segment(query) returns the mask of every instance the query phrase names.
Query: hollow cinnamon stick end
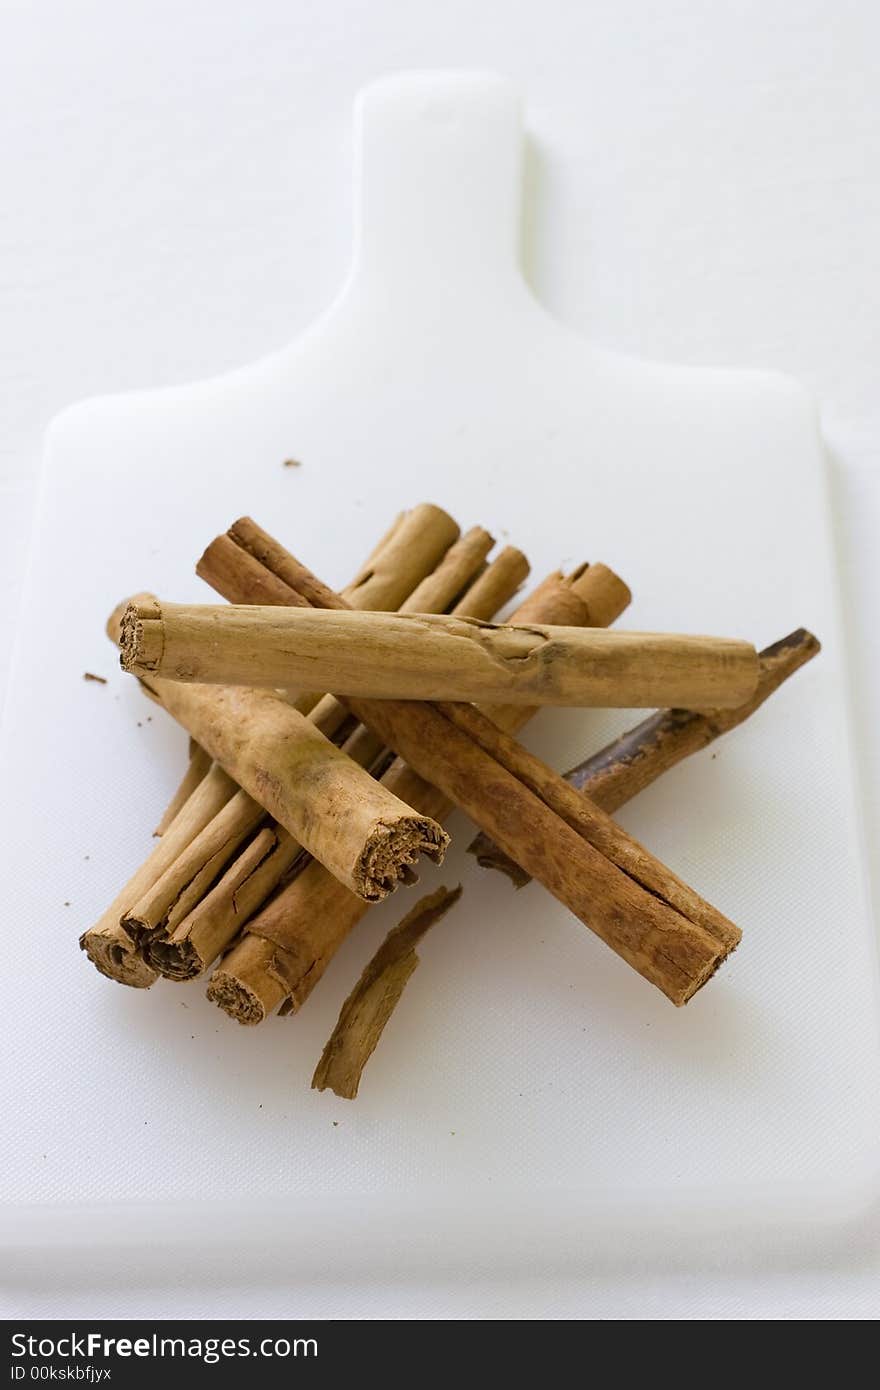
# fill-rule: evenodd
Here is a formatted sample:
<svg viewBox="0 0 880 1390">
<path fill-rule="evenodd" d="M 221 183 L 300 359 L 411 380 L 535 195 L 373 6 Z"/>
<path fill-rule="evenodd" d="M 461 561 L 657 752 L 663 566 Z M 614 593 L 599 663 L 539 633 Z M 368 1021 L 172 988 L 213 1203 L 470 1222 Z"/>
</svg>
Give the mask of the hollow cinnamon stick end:
<svg viewBox="0 0 880 1390">
<path fill-rule="evenodd" d="M 733 952 L 741 939 L 741 932 L 731 924 L 725 941 L 714 941 L 714 949 L 705 954 L 699 952 L 689 959 L 686 943 L 682 943 L 684 958 L 673 964 L 667 959 L 662 960 L 659 977 L 653 980 L 676 1007 L 683 1007 L 709 982 Z"/>
<path fill-rule="evenodd" d="M 153 940 L 148 940 L 144 946 L 144 957 L 149 966 L 165 978 L 177 982 L 186 982 L 194 979 L 204 972 L 207 965 L 190 940 L 172 941 L 159 935 Z"/>
<path fill-rule="evenodd" d="M 568 577 L 574 593 L 583 600 L 588 612 L 586 626 L 609 627 L 628 607 L 632 599 L 632 594 L 627 584 L 608 566 L 600 562 L 583 566 Z"/>
<path fill-rule="evenodd" d="M 275 1011 L 288 994 L 288 988 L 274 968 L 275 947 L 270 942 L 255 936 L 246 936 L 226 959 L 229 963 L 225 968 L 222 962 L 214 971 L 206 992 L 207 998 L 240 1024 L 249 1026 L 261 1023 Z"/>
<path fill-rule="evenodd" d="M 219 1007 L 230 1017 L 242 1025 L 250 1026 L 263 1022 L 268 1015 L 259 995 L 250 989 L 239 980 L 220 969 L 213 976 L 206 992 L 207 998 Z"/>
<path fill-rule="evenodd" d="M 429 817 L 411 815 L 402 817 L 391 824 L 379 821 L 368 837 L 354 869 L 352 887 L 357 894 L 368 902 L 378 902 L 385 898 L 402 883 L 416 882 L 414 866 L 422 854 L 438 865 L 442 862 L 451 839 L 440 825 Z"/>
<path fill-rule="evenodd" d="M 158 602 L 150 592 L 141 592 L 121 600 L 113 609 L 108 618 L 105 625 L 105 631 L 111 642 L 118 645 L 120 638 L 123 617 L 130 606 L 145 607 L 155 604 L 158 609 Z"/>
<path fill-rule="evenodd" d="M 124 933 L 113 934 L 91 928 L 80 937 L 79 944 L 97 970 L 107 978 L 124 985 L 135 988 L 149 988 L 157 980 L 157 975 L 134 948 L 132 943 L 126 942 Z"/>
<path fill-rule="evenodd" d="M 164 648 L 164 636 L 160 605 L 157 600 L 141 596 L 128 602 L 122 614 L 119 635 L 120 663 L 125 672 L 155 671 L 160 664 Z"/>
</svg>

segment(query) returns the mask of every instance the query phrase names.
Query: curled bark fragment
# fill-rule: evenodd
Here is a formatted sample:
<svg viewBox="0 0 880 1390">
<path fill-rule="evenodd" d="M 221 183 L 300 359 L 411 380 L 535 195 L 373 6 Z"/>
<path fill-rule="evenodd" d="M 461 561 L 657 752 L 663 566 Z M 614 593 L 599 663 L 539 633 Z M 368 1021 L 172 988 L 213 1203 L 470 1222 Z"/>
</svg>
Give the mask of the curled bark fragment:
<svg viewBox="0 0 880 1390">
<path fill-rule="evenodd" d="M 430 928 L 445 915 L 461 896 L 460 885 L 452 890 L 441 887 L 422 899 L 388 935 L 380 948 L 365 968 L 357 984 L 345 1002 L 312 1079 L 312 1088 L 322 1091 L 329 1088 L 342 1098 L 353 1099 L 357 1096 L 361 1076 L 410 977 L 420 962 L 415 947 Z"/>
</svg>

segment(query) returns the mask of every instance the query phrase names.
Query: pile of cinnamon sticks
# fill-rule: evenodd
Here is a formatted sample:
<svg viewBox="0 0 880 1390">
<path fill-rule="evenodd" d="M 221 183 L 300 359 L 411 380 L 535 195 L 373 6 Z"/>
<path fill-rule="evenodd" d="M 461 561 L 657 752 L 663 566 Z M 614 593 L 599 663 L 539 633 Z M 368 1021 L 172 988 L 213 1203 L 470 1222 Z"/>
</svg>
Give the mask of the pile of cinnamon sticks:
<svg viewBox="0 0 880 1390">
<path fill-rule="evenodd" d="M 195 569 L 227 605 L 171 605 L 143 593 L 114 609 L 107 631 L 120 645 L 123 666 L 191 735 L 190 765 L 156 832 L 157 845 L 80 944 L 98 970 L 120 983 L 147 988 L 159 977 L 182 982 L 209 974 L 207 996 L 232 1018 L 251 1025 L 301 1008 L 345 937 L 374 903 L 415 880 L 420 857 L 440 863 L 450 840 L 441 823 L 457 806 L 481 831 L 471 848 L 480 864 L 503 870 L 519 886 L 534 878 L 675 1005 L 684 1005 L 740 942 L 740 930 L 621 828 L 610 814 L 667 770 L 747 718 L 795 671 L 819 651 L 817 639 L 802 629 L 761 652 L 738 640 L 607 631 L 631 601 L 626 583 L 602 563 L 547 576 L 500 627 L 492 623 L 529 575 L 527 558 L 510 545 L 490 559 L 495 541 L 481 526 L 463 533 L 446 512 L 425 503 L 399 516 L 346 589 L 335 593 L 254 522 L 244 517 L 209 545 Z M 461 893 L 441 889 L 415 905 L 388 937 L 348 998 L 312 1083 L 349 1097 L 415 964 L 417 941 Z M 563 777 L 531 754 L 513 736 L 545 704 L 664 708 Z"/>
</svg>

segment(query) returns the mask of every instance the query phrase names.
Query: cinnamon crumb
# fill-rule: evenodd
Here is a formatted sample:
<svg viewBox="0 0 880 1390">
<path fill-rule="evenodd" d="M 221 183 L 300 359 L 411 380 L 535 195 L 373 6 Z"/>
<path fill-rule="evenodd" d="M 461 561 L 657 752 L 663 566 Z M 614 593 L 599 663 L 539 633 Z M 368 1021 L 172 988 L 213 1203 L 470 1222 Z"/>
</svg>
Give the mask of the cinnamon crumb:
<svg viewBox="0 0 880 1390">
<path fill-rule="evenodd" d="M 97 683 L 103 685 L 108 684 L 107 679 L 97 674 L 87 671 L 83 673 L 83 678 L 85 681 Z"/>
<path fill-rule="evenodd" d="M 301 461 L 293 458 L 289 458 L 284 461 L 282 466 L 286 468 L 298 468 L 302 466 Z"/>
</svg>

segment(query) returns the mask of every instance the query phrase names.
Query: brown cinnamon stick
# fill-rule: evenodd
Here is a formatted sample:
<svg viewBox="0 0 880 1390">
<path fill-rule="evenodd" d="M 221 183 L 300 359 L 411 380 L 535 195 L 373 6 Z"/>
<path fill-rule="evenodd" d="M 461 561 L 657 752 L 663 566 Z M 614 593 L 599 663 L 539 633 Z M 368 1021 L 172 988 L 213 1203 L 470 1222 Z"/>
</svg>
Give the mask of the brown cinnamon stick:
<svg viewBox="0 0 880 1390">
<path fill-rule="evenodd" d="M 275 687 L 312 682 L 343 696 L 385 699 L 473 701 L 632 708 L 667 703 L 693 707 L 736 706 L 753 695 L 757 679 L 757 656 L 751 644 L 732 639 L 624 632 L 539 625 L 496 625 L 448 615 L 334 611 L 322 612 L 300 607 L 184 605 L 161 603 L 144 610 L 132 608 L 124 621 L 120 646 L 122 667 L 134 674 L 183 681 Z"/>
<path fill-rule="evenodd" d="M 342 593 L 346 602 L 355 609 L 395 610 L 425 577 L 431 574 L 460 535 L 458 525 L 445 511 L 431 504 L 421 504 L 401 514 Z M 225 536 L 213 541 L 196 565 L 197 573 L 227 599 L 231 574 L 236 574 L 240 602 L 290 605 L 286 594 L 297 593 L 293 606 L 309 604 L 308 586 L 316 580 L 250 518 L 242 517 L 232 524 Z M 322 696 L 308 693 L 294 697 L 293 704 L 301 713 L 309 713 Z M 315 594 L 323 593 L 337 603 L 339 597 L 320 584 Z M 304 597 L 295 588 L 299 580 L 305 585 Z"/>
<path fill-rule="evenodd" d="M 312 1088 L 322 1091 L 329 1088 L 342 1098 L 353 1099 L 357 1096 L 361 1076 L 410 977 L 420 962 L 415 948 L 428 930 L 460 899 L 461 885 L 452 891 L 442 886 L 422 899 L 388 935 L 380 948 L 365 968 L 358 982 L 344 1003 L 334 1030 L 325 1047 L 312 1079 Z"/>
<path fill-rule="evenodd" d="M 454 616 L 481 617 L 485 614 L 494 617 L 515 594 L 528 577 L 529 565 L 522 551 L 512 546 L 506 546 L 495 559 L 470 586 L 455 605 L 447 608 Z M 422 605 L 420 595 L 414 594 L 411 602 L 401 608 L 403 612 L 422 612 L 445 611 Z"/>
<path fill-rule="evenodd" d="M 276 825 L 270 825 L 242 850 L 218 883 L 204 893 L 220 868 L 231 859 L 237 847 L 256 822 L 250 814 L 260 808 L 240 791 L 235 809 L 209 826 L 153 890 L 147 901 L 136 906 L 126 917 L 125 926 L 142 945 L 147 962 L 162 974 L 177 980 L 193 978 L 209 966 L 292 867 L 301 847 Z M 460 594 L 462 581 L 482 567 L 489 533 L 474 527 L 442 560 L 429 590 L 422 587 L 421 600 L 446 605 Z M 487 602 L 507 602 L 529 568 L 522 553 L 508 546 L 475 583 L 474 611 L 481 617 Z M 359 727 L 343 746 L 348 757 L 368 768 L 382 750 L 374 736 Z M 318 724 L 324 700 L 319 702 L 308 717 Z M 471 601 L 466 593 L 461 600 L 465 606 Z"/>
<path fill-rule="evenodd" d="M 258 1023 L 281 1006 L 283 1011 L 296 1011 L 305 1002 L 345 937 L 367 911 L 367 906 L 348 892 L 317 863 L 311 863 L 249 922 L 243 939 L 225 957 L 212 976 L 207 995 L 235 1019 L 244 1024 Z M 566 579 L 559 572 L 548 576 L 520 606 L 513 617 L 525 621 L 611 624 L 627 606 L 631 596 L 625 584 L 603 564 L 582 566 Z M 384 785 L 398 790 L 403 799 L 439 820 L 449 814 L 453 803 L 400 760 L 394 761 L 382 779 Z M 518 730 L 534 711 L 520 706 L 492 712 L 509 729 Z"/>
<path fill-rule="evenodd" d="M 565 780 L 603 809 L 611 814 L 679 762 L 698 752 L 748 719 L 783 683 L 820 651 L 820 642 L 802 627 L 759 653 L 759 681 L 753 697 L 733 710 L 693 711 L 674 709 L 659 711 L 568 772 Z M 531 877 L 492 842 L 491 837 L 481 832 L 468 847 L 481 866 L 504 872 L 517 887 L 523 887 Z"/>
<path fill-rule="evenodd" d="M 495 728 L 488 719 L 467 729 L 433 704 L 394 700 L 367 700 L 348 696 L 345 701 L 354 714 L 427 779 L 458 804 L 514 858 L 634 968 L 678 1006 L 684 1004 L 708 980 L 739 939 L 738 930 L 688 888 L 692 903 L 700 903 L 698 918 L 685 915 L 683 885 L 662 865 L 614 824 L 578 818 L 569 802 L 571 790 L 558 775 L 499 734 L 494 746 Z"/>
<path fill-rule="evenodd" d="M 553 770 L 533 758 L 476 711 L 453 713 L 425 703 L 349 700 L 351 709 L 427 779 L 436 785 L 581 921 L 677 1006 L 683 1005 L 708 980 L 739 940 L 740 931 L 689 890 L 700 912 L 686 915 L 683 887 L 669 870 L 594 808 L 589 816 L 579 820 L 571 799 L 578 796 Z"/>
<path fill-rule="evenodd" d="M 300 713 L 274 693 L 234 687 L 183 686 L 152 677 L 142 683 L 266 811 L 297 840 L 370 900 L 378 900 L 409 874 L 420 853 L 441 859 L 448 837 L 425 818 L 414 816 L 329 742 Z M 441 509 L 425 505 L 406 514 L 349 587 L 359 602 L 399 602 L 437 563 L 458 533 L 458 526 Z M 226 541 L 212 546 L 199 563 L 199 573 L 226 586 L 231 569 L 240 574 L 249 595 L 267 591 L 272 581 L 257 574 L 256 564 L 307 603 L 310 593 L 331 593 L 250 520 L 243 517 L 230 528 Z M 135 603 L 128 621 L 151 614 L 151 597 Z M 286 601 L 286 590 L 274 589 L 276 601 Z M 323 814 L 313 814 L 320 801 Z"/>
<path fill-rule="evenodd" d="M 495 542 L 490 533 L 480 526 L 475 526 L 458 539 L 447 551 L 433 572 L 425 577 L 399 605 L 398 612 L 444 613 L 469 586 L 483 568 Z"/>
<path fill-rule="evenodd" d="M 241 687 L 219 687 L 182 683 L 151 676 L 141 682 L 254 800 L 351 889 L 369 901 L 378 901 L 396 888 L 422 854 L 441 862 L 449 839 L 438 824 L 419 815 L 386 790 L 329 741 L 304 716 L 272 692 Z M 148 600 L 142 599 L 123 617 L 123 625 L 151 612 Z"/>
<path fill-rule="evenodd" d="M 122 917 L 122 925 L 138 946 L 142 946 L 151 934 L 159 930 L 172 931 L 202 899 L 239 848 L 266 816 L 262 806 L 240 788 L 218 813 L 185 848 L 154 884 L 128 907 Z"/>
<path fill-rule="evenodd" d="M 399 516 L 347 590 L 363 596 L 363 601 L 379 604 L 393 600 L 401 582 L 414 586 L 432 569 L 459 532 L 455 521 L 439 509 L 425 504 Z M 157 978 L 154 970 L 119 919 L 170 869 L 176 856 L 187 851 L 191 841 L 210 826 L 211 816 L 205 822 L 185 816 L 161 853 L 153 853 L 94 927 L 82 936 L 81 945 L 102 973 L 121 982 L 147 988 Z M 268 568 L 257 555 L 267 556 L 265 534 L 244 518 L 201 559 L 205 575 L 222 592 L 232 573 L 254 600 L 298 605 L 306 601 Z M 268 875 L 265 863 L 256 874 L 245 873 L 231 889 L 233 907 L 245 903 Z M 272 866 L 280 881 L 291 842 L 288 834 L 276 826 L 279 849 Z M 124 604 L 119 607 L 107 622 L 110 639 L 117 643 Z M 224 903 L 219 894 L 213 898 L 206 916 L 209 920 Z M 226 782 L 226 796 L 214 807 L 218 812 L 236 790 L 231 782 Z"/>
<path fill-rule="evenodd" d="M 471 529 L 450 547 L 434 571 L 426 576 L 399 606 L 399 612 L 418 611 L 442 613 L 469 587 L 473 578 L 483 570 L 486 558 L 495 542 L 485 529 L 478 526 Z M 333 694 L 326 694 L 315 704 L 310 716 L 318 728 L 328 737 L 336 735 L 349 717 L 346 709 Z M 366 597 L 374 598 L 374 593 L 361 585 L 355 591 L 353 597 L 359 604 Z M 526 575 L 529 565 L 521 551 L 511 551 L 517 558 L 517 566 L 524 565 Z M 315 591 L 315 599 L 322 598 L 327 602 L 329 591 Z M 498 574 L 498 560 L 489 568 L 494 575 Z M 497 611 L 498 604 L 489 611 L 493 614 Z M 329 601 L 338 602 L 334 593 Z M 476 611 L 483 612 L 481 605 Z"/>
<path fill-rule="evenodd" d="M 231 942 L 251 916 L 262 906 L 302 855 L 302 847 L 276 823 L 272 822 L 260 829 L 237 856 L 217 882 L 176 925 L 157 930 L 144 942 L 143 953 L 148 965 L 164 977 L 176 981 L 190 980 L 200 976 Z"/>
<path fill-rule="evenodd" d="M 156 972 L 144 962 L 133 940 L 121 925 L 122 914 L 155 883 L 181 852 L 228 801 L 236 791 L 233 781 L 218 767 L 212 767 L 178 813 L 152 851 L 94 926 L 81 935 L 80 945 L 97 969 L 109 978 L 134 987 L 147 988 L 156 980 Z"/>
</svg>

